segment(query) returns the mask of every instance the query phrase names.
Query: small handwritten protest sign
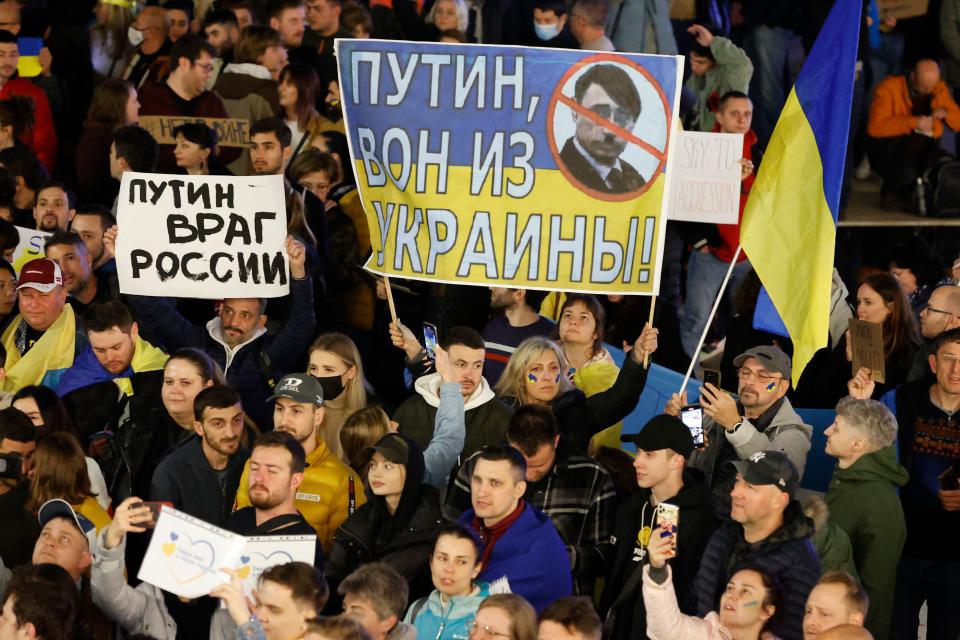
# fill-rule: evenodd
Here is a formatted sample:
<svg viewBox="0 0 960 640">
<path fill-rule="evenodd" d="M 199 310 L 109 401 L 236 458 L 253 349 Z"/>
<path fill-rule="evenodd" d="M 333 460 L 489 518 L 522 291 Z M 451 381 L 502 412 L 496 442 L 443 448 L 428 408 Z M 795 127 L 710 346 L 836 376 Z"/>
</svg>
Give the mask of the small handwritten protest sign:
<svg viewBox="0 0 960 640">
<path fill-rule="evenodd" d="M 878 8 L 881 19 L 890 18 L 902 19 L 907 18 L 926 15 L 929 8 L 929 0 L 878 0 Z"/>
<path fill-rule="evenodd" d="M 183 598 L 195 598 L 207 595 L 214 588 L 229 581 L 229 577 L 220 569 L 237 565 L 246 541 L 244 537 L 219 528 L 167 506 L 163 506 L 138 576 L 143 581 Z"/>
<path fill-rule="evenodd" d="M 869 322 L 862 320 L 851 318 L 849 322 L 849 330 L 852 359 L 852 371 L 854 375 L 861 368 L 869 368 L 872 372 L 873 380 L 877 382 L 885 382 L 885 363 L 882 330 L 881 324 Z"/>
<path fill-rule="evenodd" d="M 687 131 L 678 131 L 674 163 L 674 179 L 668 211 L 671 220 L 724 224 L 734 224 L 738 223 L 741 186 L 741 161 L 744 135 Z"/>
<path fill-rule="evenodd" d="M 41 258 L 45 256 L 44 247 L 47 239 L 51 234 L 43 231 L 25 228 L 17 226 L 16 228 L 19 235 L 19 242 L 14 251 L 12 263 L 17 274 L 27 262 L 37 258 Z"/>
<path fill-rule="evenodd" d="M 217 176 L 180 176 L 126 172 L 123 176 L 119 197 L 118 216 L 119 231 L 116 250 L 117 272 L 122 293 L 155 296 L 172 296 L 216 299 L 234 297 L 279 297 L 289 292 L 288 263 L 284 246 L 286 235 L 285 197 L 282 176 L 231 177 Z"/>
<path fill-rule="evenodd" d="M 247 148 L 249 144 L 249 134 L 250 122 L 246 119 L 189 117 L 177 116 L 154 115 L 139 117 L 138 125 L 150 132 L 159 144 L 175 144 L 174 128 L 187 123 L 202 123 L 213 129 L 218 147 L 230 147 Z"/>
<path fill-rule="evenodd" d="M 316 536 L 308 535 L 306 536 L 267 536 L 246 538 L 246 543 L 237 563 L 236 568 L 246 594 L 252 597 L 252 591 L 256 588 L 259 577 L 265 570 L 273 566 L 293 562 L 302 562 L 313 565 L 315 561 L 316 543 Z"/>
</svg>

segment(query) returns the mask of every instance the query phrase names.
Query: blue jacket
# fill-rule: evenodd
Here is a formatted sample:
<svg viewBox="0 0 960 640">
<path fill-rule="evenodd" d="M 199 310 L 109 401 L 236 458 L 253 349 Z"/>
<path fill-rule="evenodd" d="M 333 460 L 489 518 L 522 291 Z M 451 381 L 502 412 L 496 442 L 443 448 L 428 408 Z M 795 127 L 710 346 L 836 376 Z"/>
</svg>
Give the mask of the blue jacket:
<svg viewBox="0 0 960 640">
<path fill-rule="evenodd" d="M 489 583 L 492 593 L 504 593 L 506 589 L 527 599 L 539 612 L 556 600 L 574 593 L 568 551 L 549 517 L 527 503 L 520 516 L 497 541 L 487 563 L 477 578 Z M 470 528 L 475 514 L 472 508 L 464 513 L 459 521 Z"/>
<path fill-rule="evenodd" d="M 223 369 L 228 385 L 235 389 L 242 398 L 244 410 L 263 432 L 273 428 L 273 405 L 266 402 L 272 391 L 272 381 L 298 369 L 316 329 L 312 282 L 309 276 L 301 280 L 290 278 L 290 301 L 288 318 L 281 329 L 273 336 L 262 330 L 246 343 L 238 347 L 228 359 L 228 349 L 220 338 L 221 332 L 219 318 L 213 319 L 204 327 L 192 324 L 179 314 L 170 301 L 159 297 L 128 296 L 129 303 L 137 320 L 155 342 L 164 345 L 168 352 L 185 347 L 192 347 L 204 351 Z"/>
<path fill-rule="evenodd" d="M 418 638 L 425 640 L 452 640 L 469 637 L 469 626 L 483 600 L 490 595 L 488 583 L 480 582 L 475 584 L 479 589 L 478 594 L 451 598 L 445 606 L 441 603 L 439 591 L 435 589 L 430 595 L 414 602 L 410 607 L 403 621 L 415 627 Z"/>
</svg>

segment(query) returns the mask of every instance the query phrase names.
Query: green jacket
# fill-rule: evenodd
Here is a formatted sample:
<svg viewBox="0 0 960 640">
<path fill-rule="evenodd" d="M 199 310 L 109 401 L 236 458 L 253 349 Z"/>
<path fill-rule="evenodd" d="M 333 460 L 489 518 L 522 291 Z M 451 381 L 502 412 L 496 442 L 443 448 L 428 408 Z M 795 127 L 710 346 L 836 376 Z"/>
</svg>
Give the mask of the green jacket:
<svg viewBox="0 0 960 640">
<path fill-rule="evenodd" d="M 753 65 L 743 49 L 736 46 L 731 40 L 715 35 L 710 45 L 710 50 L 715 60 L 714 66 L 703 76 L 691 75 L 685 83 L 686 87 L 695 93 L 697 98 L 698 123 L 696 130 L 708 132 L 712 131 L 715 123 L 715 114 L 710 108 L 710 100 L 714 93 L 714 109 L 717 101 L 726 93 L 734 90 L 747 93 L 753 72 Z"/>
<path fill-rule="evenodd" d="M 897 490 L 909 480 L 907 470 L 898 463 L 895 449 L 893 445 L 878 451 L 865 455 L 847 469 L 835 468 L 826 496 L 831 520 L 846 531 L 851 541 L 858 573 L 871 601 L 865 625 L 877 640 L 883 640 L 889 637 L 897 565 L 906 537 L 905 521 Z"/>
</svg>

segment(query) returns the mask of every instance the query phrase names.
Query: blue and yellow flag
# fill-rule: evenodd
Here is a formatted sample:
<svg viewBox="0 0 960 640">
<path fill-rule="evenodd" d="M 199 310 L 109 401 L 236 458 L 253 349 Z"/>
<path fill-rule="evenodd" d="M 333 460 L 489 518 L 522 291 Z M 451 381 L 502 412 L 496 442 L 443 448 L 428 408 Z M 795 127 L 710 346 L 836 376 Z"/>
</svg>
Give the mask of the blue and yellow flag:
<svg viewBox="0 0 960 640">
<path fill-rule="evenodd" d="M 858 0 L 837 0 L 834 5 L 803 67 L 780 115 L 746 206 L 741 229 L 741 243 L 771 298 L 794 343 L 793 378 L 795 383 L 815 352 L 827 344 L 829 332 L 829 309 L 837 218 L 847 145 L 862 3 Z"/>
</svg>

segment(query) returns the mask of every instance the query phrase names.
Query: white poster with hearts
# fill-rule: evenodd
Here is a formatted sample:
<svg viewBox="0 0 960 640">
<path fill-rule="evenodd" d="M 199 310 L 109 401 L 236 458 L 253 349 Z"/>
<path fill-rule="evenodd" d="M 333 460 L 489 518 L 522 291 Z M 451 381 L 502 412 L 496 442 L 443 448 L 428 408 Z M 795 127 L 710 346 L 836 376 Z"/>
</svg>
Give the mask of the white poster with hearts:
<svg viewBox="0 0 960 640">
<path fill-rule="evenodd" d="M 293 562 L 302 562 L 313 565 L 315 560 L 316 536 L 311 535 L 301 536 L 274 536 L 248 537 L 236 567 L 239 576 L 243 582 L 244 591 L 248 597 L 251 597 L 260 575 L 267 569 L 273 566 Z"/>
<path fill-rule="evenodd" d="M 221 569 L 236 566 L 243 551 L 246 538 L 215 526 L 167 506 L 163 506 L 138 575 L 139 579 L 181 597 L 194 598 L 206 595 L 214 588 L 229 581 L 229 577 Z"/>
</svg>

